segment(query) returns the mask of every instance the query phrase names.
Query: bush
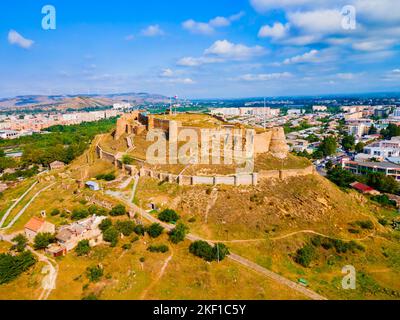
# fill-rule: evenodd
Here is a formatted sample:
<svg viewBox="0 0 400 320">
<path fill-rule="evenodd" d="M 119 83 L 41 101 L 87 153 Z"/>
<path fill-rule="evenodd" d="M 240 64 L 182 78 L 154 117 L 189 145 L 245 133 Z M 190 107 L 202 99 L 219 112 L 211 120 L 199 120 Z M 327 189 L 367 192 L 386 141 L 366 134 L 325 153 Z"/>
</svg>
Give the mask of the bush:
<svg viewBox="0 0 400 320">
<path fill-rule="evenodd" d="M 388 206 L 396 207 L 397 205 L 396 201 L 390 200 L 388 196 L 384 194 L 385 195 L 382 195 L 372 196 L 371 199 L 373 201 L 380 203 L 381 205 Z"/>
<path fill-rule="evenodd" d="M 52 216 L 58 216 L 60 214 L 60 210 L 58 209 L 53 209 L 50 214 Z"/>
<path fill-rule="evenodd" d="M 113 216 L 122 216 L 126 214 L 127 213 L 126 208 L 122 205 L 118 205 L 114 207 L 113 208 L 110 212 L 110 215 Z"/>
<path fill-rule="evenodd" d="M 139 236 L 144 236 L 146 231 L 145 227 L 142 225 L 136 225 L 134 229 L 134 232 Z"/>
<path fill-rule="evenodd" d="M 117 245 L 119 238 L 119 234 L 120 234 L 118 230 L 112 226 L 111 226 L 103 232 L 103 237 L 104 241 L 109 242 L 112 247 L 114 247 Z"/>
<path fill-rule="evenodd" d="M 96 206 L 97 205 L 91 205 L 88 209 L 89 214 L 92 215 L 101 216 L 105 216 L 107 215 L 107 211 L 104 208 Z"/>
<path fill-rule="evenodd" d="M 364 229 L 368 230 L 372 230 L 374 229 L 374 225 L 373 225 L 372 221 L 368 220 L 364 221 L 356 221 L 355 224 L 361 228 Z"/>
<path fill-rule="evenodd" d="M 179 223 L 174 229 L 169 232 L 169 238 L 172 243 L 177 244 L 183 241 L 184 241 L 185 238 L 189 230 L 189 228 L 182 223 Z"/>
<path fill-rule="evenodd" d="M 151 238 L 156 238 L 160 236 L 163 232 L 164 228 L 159 224 L 158 223 L 154 223 L 147 228 L 147 232 Z"/>
<path fill-rule="evenodd" d="M 132 248 L 132 244 L 124 244 L 122 247 L 123 250 L 130 250 Z"/>
<path fill-rule="evenodd" d="M 383 226 L 387 226 L 389 223 L 385 218 L 381 218 L 377 221 Z"/>
<path fill-rule="evenodd" d="M 91 266 L 93 267 L 88 267 L 86 270 L 86 274 L 88 278 L 91 282 L 97 282 L 102 278 L 103 274 L 104 273 L 102 268 L 99 266 Z"/>
<path fill-rule="evenodd" d="M 34 248 L 35 250 L 46 249 L 50 244 L 55 242 L 55 236 L 49 233 L 40 233 L 38 234 L 37 234 L 34 240 Z"/>
<path fill-rule="evenodd" d="M 169 251 L 169 249 L 167 245 L 153 245 L 149 246 L 147 250 L 153 253 L 165 253 Z"/>
<path fill-rule="evenodd" d="M 90 243 L 89 245 L 89 240 L 83 240 L 79 242 L 75 250 L 78 256 L 83 256 L 89 254 L 89 253 L 91 250 Z"/>
<path fill-rule="evenodd" d="M 116 177 L 113 173 L 110 173 L 106 174 L 101 174 L 96 176 L 96 179 L 99 180 L 104 180 L 110 182 L 110 181 L 114 181 L 116 178 Z"/>
<path fill-rule="evenodd" d="M 167 223 L 175 222 L 179 220 L 180 218 L 180 217 L 174 210 L 170 209 L 167 209 L 163 211 L 158 215 L 159 220 L 160 220 Z"/>
<path fill-rule="evenodd" d="M 130 221 L 118 221 L 115 226 L 116 229 L 125 236 L 129 236 L 134 232 L 135 226 L 134 222 Z"/>
<path fill-rule="evenodd" d="M 133 158 L 128 155 L 124 155 L 122 159 L 122 163 L 128 165 L 129 165 L 133 164 L 134 160 Z"/>
<path fill-rule="evenodd" d="M 295 262 L 303 266 L 304 267 L 309 267 L 310 264 L 315 257 L 315 250 L 313 246 L 308 244 L 302 248 L 297 251 L 296 254 L 295 259 L 294 257 Z"/>
<path fill-rule="evenodd" d="M 104 219 L 99 225 L 99 229 L 103 232 L 105 231 L 112 226 L 112 222 L 111 219 Z"/>
<path fill-rule="evenodd" d="M 222 261 L 229 253 L 229 249 L 223 244 L 217 244 L 213 247 L 208 243 L 204 241 L 196 241 L 191 244 L 189 248 L 189 252 L 205 260 L 210 262 L 215 261 Z"/>
<path fill-rule="evenodd" d="M 8 254 L 0 254 L 0 285 L 11 282 L 15 279 L 21 274 L 26 271 L 32 266 L 36 263 L 36 259 L 30 251 L 25 251 L 16 256 Z"/>
<path fill-rule="evenodd" d="M 74 220 L 81 220 L 86 218 L 90 215 L 88 210 L 84 209 L 74 209 L 71 215 L 71 219 Z"/>
<path fill-rule="evenodd" d="M 20 234 L 18 235 L 11 240 L 15 243 L 14 247 L 18 252 L 22 252 L 25 251 L 26 246 L 28 242 L 28 240 L 24 235 Z"/>
</svg>

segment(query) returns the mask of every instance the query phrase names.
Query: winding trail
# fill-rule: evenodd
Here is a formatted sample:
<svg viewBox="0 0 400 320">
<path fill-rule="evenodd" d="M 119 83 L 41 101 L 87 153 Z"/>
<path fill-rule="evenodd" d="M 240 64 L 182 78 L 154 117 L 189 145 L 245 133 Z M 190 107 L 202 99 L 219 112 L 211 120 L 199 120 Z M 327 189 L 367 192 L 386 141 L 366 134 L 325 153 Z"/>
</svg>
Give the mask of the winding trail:
<svg viewBox="0 0 400 320">
<path fill-rule="evenodd" d="M 173 254 L 171 254 L 165 261 L 156 279 L 154 279 L 150 285 L 144 290 L 140 297 L 140 300 L 144 300 L 146 297 L 148 293 L 161 279 L 165 272 L 165 271 L 173 257 Z"/>
<path fill-rule="evenodd" d="M 229 259 L 238 263 L 245 267 L 257 272 L 271 279 L 296 291 L 311 299 L 316 300 L 327 300 L 327 298 L 311 290 L 277 274 L 255 263 L 236 254 L 231 253 L 228 257 Z M 149 221 L 154 223 L 158 223 L 162 226 L 169 231 L 175 228 L 175 226 L 163 222 L 151 215 L 145 210 L 130 202 L 120 195 L 119 196 L 115 193 L 112 195 L 124 203 L 128 206 L 133 210 L 141 215 L 145 219 Z M 206 241 L 211 244 L 214 245 L 216 242 L 204 239 L 194 234 L 188 234 L 185 238 L 193 242 L 201 240 L 202 241 Z"/>
</svg>

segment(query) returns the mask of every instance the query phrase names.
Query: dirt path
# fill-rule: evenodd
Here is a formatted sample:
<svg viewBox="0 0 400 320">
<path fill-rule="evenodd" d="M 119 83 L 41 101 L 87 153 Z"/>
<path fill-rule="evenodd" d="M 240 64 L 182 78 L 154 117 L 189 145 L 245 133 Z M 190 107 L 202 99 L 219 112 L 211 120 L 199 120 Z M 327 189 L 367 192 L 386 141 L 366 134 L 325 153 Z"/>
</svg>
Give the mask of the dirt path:
<svg viewBox="0 0 400 320">
<path fill-rule="evenodd" d="M 269 239 L 273 241 L 280 240 L 291 237 L 295 235 L 304 233 L 308 234 L 312 234 L 317 235 L 322 237 L 336 240 L 340 240 L 345 242 L 356 241 L 364 241 L 371 237 L 374 237 L 375 233 L 375 232 L 364 237 L 360 239 L 342 239 L 335 237 L 333 237 L 316 232 L 312 230 L 302 230 L 294 232 L 281 236 Z"/>
<path fill-rule="evenodd" d="M 265 268 L 257 264 L 238 255 L 231 253 L 228 258 L 242 265 L 247 268 L 251 269 L 262 274 L 267 277 L 300 293 L 309 298 L 315 300 L 328 300 L 324 297 L 311 290 L 304 287 Z M 122 197 L 118 197 L 114 195 L 119 200 L 123 202 L 136 212 L 140 214 L 143 218 L 151 222 L 158 223 L 164 227 L 164 228 L 169 231 L 176 227 L 165 223 L 152 216 L 148 212 L 134 204 L 129 202 Z M 185 237 L 192 242 L 201 240 L 209 242 L 210 244 L 214 244 L 216 242 L 208 241 L 196 235 L 192 234 L 189 234 Z M 149 290 L 147 289 L 144 294 Z"/>
<path fill-rule="evenodd" d="M 210 195 L 210 199 L 209 199 L 205 213 L 205 224 L 209 223 L 208 222 L 208 216 L 209 212 L 215 204 L 218 198 L 218 190 L 214 188 L 213 188 L 211 193 Z"/>
<path fill-rule="evenodd" d="M 173 252 L 165 261 L 159 273 L 156 278 L 151 283 L 143 292 L 140 297 L 140 300 L 144 300 L 146 297 L 148 293 L 161 279 L 165 272 L 165 271 L 173 257 Z"/>
</svg>

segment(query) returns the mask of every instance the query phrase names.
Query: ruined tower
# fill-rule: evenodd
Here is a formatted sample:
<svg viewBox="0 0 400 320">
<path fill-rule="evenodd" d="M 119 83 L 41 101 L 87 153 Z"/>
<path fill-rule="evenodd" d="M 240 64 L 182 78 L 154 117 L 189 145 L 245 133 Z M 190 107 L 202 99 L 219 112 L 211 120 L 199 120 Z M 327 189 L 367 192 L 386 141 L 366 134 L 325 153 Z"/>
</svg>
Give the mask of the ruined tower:
<svg viewBox="0 0 400 320">
<path fill-rule="evenodd" d="M 272 135 L 270 147 L 270 153 L 275 157 L 280 159 L 284 159 L 287 158 L 289 151 L 289 147 L 287 143 L 284 131 L 284 129 L 280 127 L 281 128 L 273 128 L 272 131 Z"/>
</svg>

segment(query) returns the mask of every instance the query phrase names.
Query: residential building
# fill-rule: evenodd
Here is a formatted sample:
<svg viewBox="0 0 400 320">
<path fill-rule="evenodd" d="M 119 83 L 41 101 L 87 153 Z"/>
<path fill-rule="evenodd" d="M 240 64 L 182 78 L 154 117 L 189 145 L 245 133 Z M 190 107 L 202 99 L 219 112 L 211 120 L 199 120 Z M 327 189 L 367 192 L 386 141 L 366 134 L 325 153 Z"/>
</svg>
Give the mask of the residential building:
<svg viewBox="0 0 400 320">
<path fill-rule="evenodd" d="M 49 233 L 54 234 L 55 232 L 55 225 L 44 220 L 44 219 L 36 217 L 32 217 L 29 221 L 25 226 L 24 228 L 25 234 L 28 239 L 28 240 L 33 241 L 37 234 L 42 233 Z"/>
<path fill-rule="evenodd" d="M 366 154 L 372 157 L 379 157 L 383 158 L 398 157 L 400 156 L 400 137 L 394 137 L 390 140 L 385 140 L 376 142 L 369 145 L 364 148 L 364 154 Z"/>
<path fill-rule="evenodd" d="M 51 163 L 50 162 L 50 166 L 49 164 L 51 170 L 55 170 L 62 169 L 65 167 L 65 163 L 64 163 L 60 161 L 55 161 Z"/>
<path fill-rule="evenodd" d="M 365 175 L 371 173 L 382 173 L 387 176 L 391 176 L 400 182 L 400 166 L 389 162 L 362 162 L 354 161 L 347 159 L 342 159 L 342 168 L 351 172 L 358 175 Z"/>
</svg>

